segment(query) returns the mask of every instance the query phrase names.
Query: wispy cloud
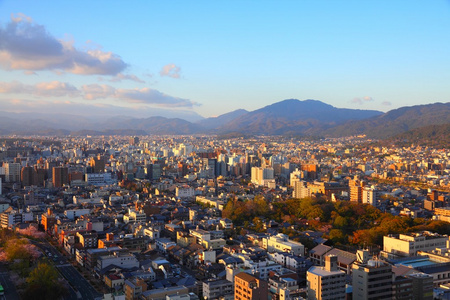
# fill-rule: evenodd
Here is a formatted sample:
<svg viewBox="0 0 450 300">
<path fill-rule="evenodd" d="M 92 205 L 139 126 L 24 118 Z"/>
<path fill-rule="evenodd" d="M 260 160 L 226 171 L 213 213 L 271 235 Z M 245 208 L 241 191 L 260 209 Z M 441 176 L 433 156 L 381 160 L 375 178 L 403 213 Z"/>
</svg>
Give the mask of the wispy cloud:
<svg viewBox="0 0 450 300">
<path fill-rule="evenodd" d="M 387 101 L 383 101 L 381 104 L 385 106 L 390 106 L 393 104 L 391 102 Z"/>
<path fill-rule="evenodd" d="M 123 99 L 129 102 L 135 103 L 139 103 L 154 104 L 159 106 L 176 107 L 191 107 L 200 105 L 187 99 L 180 98 L 171 96 L 163 93 L 157 90 L 148 88 L 141 89 L 120 89 L 116 90 L 116 98 Z"/>
<path fill-rule="evenodd" d="M 123 80 L 128 80 L 140 83 L 145 83 L 145 81 L 144 81 L 135 75 L 129 74 L 125 74 L 119 73 L 114 77 L 109 80 L 111 82 L 120 82 Z"/>
<path fill-rule="evenodd" d="M 0 93 L 7 94 L 31 94 L 37 96 L 43 96 L 58 97 L 69 96 L 74 97 L 79 96 L 80 92 L 76 87 L 68 83 L 57 81 L 48 82 L 44 82 L 38 83 L 34 85 L 29 85 L 23 84 L 17 81 L 11 82 L 0 82 Z"/>
<path fill-rule="evenodd" d="M 199 106 L 199 104 L 188 99 L 176 97 L 163 93 L 157 90 L 148 88 L 137 89 L 118 89 L 106 84 L 95 84 L 83 85 L 80 89 L 68 83 L 59 81 L 45 82 L 38 83 L 34 85 L 28 85 L 16 81 L 10 82 L 0 82 L 0 94 L 28 94 L 36 96 L 61 97 L 67 96 L 76 97 L 81 97 L 87 100 L 105 99 L 107 98 L 116 99 L 131 103 L 138 103 L 163 107 L 178 107 L 191 108 L 195 106 Z"/>
<path fill-rule="evenodd" d="M 111 86 L 103 84 L 102 85 L 96 84 L 92 84 L 88 85 L 83 85 L 81 89 L 83 94 L 83 98 L 89 100 L 102 99 L 112 97 L 115 95 L 115 90 L 116 89 Z"/>
<path fill-rule="evenodd" d="M 177 66 L 174 64 L 167 64 L 161 69 L 160 74 L 162 76 L 167 76 L 172 78 L 179 79 L 180 77 L 181 68 Z"/>
<path fill-rule="evenodd" d="M 88 116 L 95 117 L 96 121 L 100 117 L 109 118 L 116 115 L 139 117 L 162 116 L 170 118 L 182 118 L 188 120 L 199 120 L 201 117 L 192 110 L 182 108 L 176 108 L 152 107 L 145 105 L 122 106 L 93 102 L 85 102 L 81 103 L 72 101 L 63 100 L 49 101 L 41 99 L 39 100 L 32 100 L 16 98 L 12 99 L 4 99 L 0 100 L 2 111 L 18 112 L 35 113 L 37 110 L 41 112 L 80 115 L 84 117 Z"/>
<path fill-rule="evenodd" d="M 0 26 L 0 66 L 5 69 L 10 70 L 26 70 L 30 71 L 49 70 L 62 71 L 75 74 L 86 74 L 117 75 L 126 69 L 127 65 L 118 55 L 111 52 L 105 52 L 99 49 L 84 51 L 78 49 L 73 46 L 73 42 L 58 40 L 49 33 L 44 26 L 37 24 L 29 17 L 21 14 L 11 16 L 11 21 L 5 26 Z"/>
<path fill-rule="evenodd" d="M 375 100 L 371 97 L 369 96 L 365 96 L 363 97 L 357 97 L 353 98 L 350 102 L 356 104 L 361 105 L 365 102 L 371 102 Z"/>
</svg>

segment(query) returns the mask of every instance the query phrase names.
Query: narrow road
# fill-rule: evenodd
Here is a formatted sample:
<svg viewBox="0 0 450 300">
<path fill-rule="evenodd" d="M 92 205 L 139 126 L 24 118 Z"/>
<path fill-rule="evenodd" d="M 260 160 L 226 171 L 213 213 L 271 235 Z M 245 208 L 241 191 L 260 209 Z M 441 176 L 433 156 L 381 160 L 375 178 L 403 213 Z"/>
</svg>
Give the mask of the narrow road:
<svg viewBox="0 0 450 300">
<path fill-rule="evenodd" d="M 0 264 L 0 283 L 3 287 L 5 291 L 3 298 L 3 299 L 10 300 L 15 300 L 19 299 L 19 296 L 16 289 L 14 284 L 13 283 L 10 278 L 10 275 L 4 265 Z"/>
</svg>

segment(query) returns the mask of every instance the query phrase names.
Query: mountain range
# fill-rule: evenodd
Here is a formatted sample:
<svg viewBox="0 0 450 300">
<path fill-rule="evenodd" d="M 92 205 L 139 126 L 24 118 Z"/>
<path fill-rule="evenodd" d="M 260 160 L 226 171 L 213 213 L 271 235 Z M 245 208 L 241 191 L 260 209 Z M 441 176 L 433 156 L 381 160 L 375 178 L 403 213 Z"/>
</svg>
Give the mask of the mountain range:
<svg viewBox="0 0 450 300">
<path fill-rule="evenodd" d="M 389 138 L 419 128 L 426 126 L 450 124 L 450 103 L 438 103 L 398 108 L 385 113 L 381 111 L 337 108 L 317 100 L 305 100 L 287 99 L 250 112 L 242 109 L 234 111 L 215 117 L 203 119 L 196 122 L 191 122 L 178 118 L 155 117 L 143 118 L 136 118 L 125 116 L 117 116 L 106 119 L 101 119 L 67 114 L 63 115 L 0 112 L 0 135 L 16 134 L 21 135 L 75 135 L 79 136 L 88 135 L 165 135 L 208 134 L 231 135 L 235 134 L 256 135 L 285 135 L 327 137 L 335 137 L 366 134 L 370 138 Z"/>
</svg>

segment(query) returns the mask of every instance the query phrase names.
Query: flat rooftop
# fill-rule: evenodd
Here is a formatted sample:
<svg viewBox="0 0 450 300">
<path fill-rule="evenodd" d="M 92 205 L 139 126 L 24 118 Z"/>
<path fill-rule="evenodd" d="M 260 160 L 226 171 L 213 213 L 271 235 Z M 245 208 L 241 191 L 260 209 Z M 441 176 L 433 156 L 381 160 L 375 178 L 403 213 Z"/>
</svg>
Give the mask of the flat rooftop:
<svg viewBox="0 0 450 300">
<path fill-rule="evenodd" d="M 413 268 L 417 268 L 427 266 L 431 266 L 440 264 L 441 263 L 430 260 L 430 258 L 426 257 L 422 258 L 417 258 L 409 260 L 398 262 L 400 263 L 395 264 L 396 266 L 401 265 Z"/>
</svg>

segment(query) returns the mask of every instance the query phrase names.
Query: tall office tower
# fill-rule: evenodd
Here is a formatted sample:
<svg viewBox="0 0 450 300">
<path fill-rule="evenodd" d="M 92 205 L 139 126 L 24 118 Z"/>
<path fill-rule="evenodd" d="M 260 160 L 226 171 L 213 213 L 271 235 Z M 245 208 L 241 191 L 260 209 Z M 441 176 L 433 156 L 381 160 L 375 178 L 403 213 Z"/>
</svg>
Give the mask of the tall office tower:
<svg viewBox="0 0 450 300">
<path fill-rule="evenodd" d="M 217 159 L 213 158 L 203 158 L 202 161 L 203 168 L 207 171 L 207 177 L 210 178 L 215 178 L 218 176 L 217 167 Z"/>
<path fill-rule="evenodd" d="M 104 158 L 99 155 L 100 156 L 94 157 L 90 160 L 90 165 L 92 169 L 93 173 L 103 173 L 105 169 L 105 162 Z"/>
<path fill-rule="evenodd" d="M 139 137 L 130 137 L 129 140 L 129 144 L 132 145 L 136 146 L 139 145 Z"/>
<path fill-rule="evenodd" d="M 304 181 L 296 181 L 294 186 L 293 197 L 294 198 L 300 199 L 309 197 L 311 196 L 311 192 L 307 185 L 308 184 Z"/>
<path fill-rule="evenodd" d="M 363 189 L 365 186 L 365 182 L 361 181 L 357 179 L 353 179 L 355 180 L 350 180 L 349 182 L 350 202 L 363 203 Z"/>
<path fill-rule="evenodd" d="M 148 164 L 145 169 L 144 171 L 146 175 L 146 178 L 152 180 L 158 180 L 161 176 L 162 171 L 162 167 L 161 164 L 157 163 L 153 163 L 155 164 Z"/>
<path fill-rule="evenodd" d="M 68 184 L 69 182 L 68 168 L 66 167 L 60 166 L 58 167 L 53 167 L 52 178 L 53 186 L 57 188 L 61 187 L 65 184 Z"/>
<path fill-rule="evenodd" d="M 20 180 L 20 175 L 21 167 L 20 163 L 4 163 L 3 166 L 5 170 L 5 182 L 19 182 Z"/>
<path fill-rule="evenodd" d="M 392 297 L 393 274 L 391 265 L 379 260 L 368 260 L 368 250 L 359 250 L 357 253 L 357 260 L 353 265 L 353 298 L 356 299 L 366 300 L 371 299 L 391 299 Z"/>
<path fill-rule="evenodd" d="M 345 272 L 338 269 L 337 256 L 333 255 L 325 256 L 325 267 L 315 266 L 311 267 L 307 272 L 307 297 L 311 300 L 326 300 L 345 299 L 346 295 L 345 290 Z"/>
<path fill-rule="evenodd" d="M 52 178 L 53 168 L 54 167 L 55 167 L 59 164 L 55 161 L 51 161 L 47 160 L 45 163 L 45 169 L 47 170 L 47 174 L 46 178 Z"/>
<path fill-rule="evenodd" d="M 366 203 L 376 207 L 377 205 L 377 199 L 376 188 L 373 186 L 369 187 L 367 186 L 362 189 L 362 203 L 366 204 Z"/>
<path fill-rule="evenodd" d="M 26 166 L 22 168 L 21 173 L 21 178 L 22 186 L 25 187 L 30 186 L 35 184 L 37 180 L 37 175 L 35 172 L 34 168 L 29 166 Z"/>
<path fill-rule="evenodd" d="M 36 184 L 34 185 L 40 186 L 44 186 L 45 181 L 46 179 L 47 171 L 43 168 L 41 168 L 37 166 L 34 167 L 36 174 Z"/>
<path fill-rule="evenodd" d="M 273 168 L 253 167 L 252 166 L 251 173 L 251 179 L 252 183 L 259 185 L 267 185 L 268 182 L 274 181 L 274 170 Z"/>
<path fill-rule="evenodd" d="M 234 297 L 235 300 L 253 300 L 268 299 L 268 283 L 264 280 L 244 272 L 241 272 L 234 277 L 235 282 Z"/>
</svg>

